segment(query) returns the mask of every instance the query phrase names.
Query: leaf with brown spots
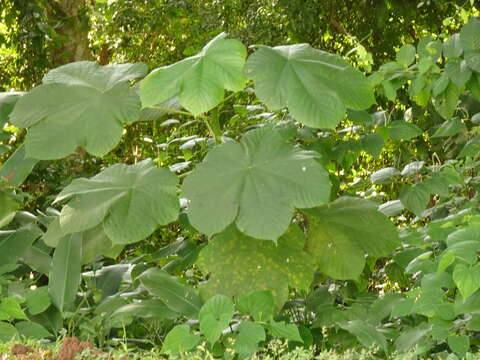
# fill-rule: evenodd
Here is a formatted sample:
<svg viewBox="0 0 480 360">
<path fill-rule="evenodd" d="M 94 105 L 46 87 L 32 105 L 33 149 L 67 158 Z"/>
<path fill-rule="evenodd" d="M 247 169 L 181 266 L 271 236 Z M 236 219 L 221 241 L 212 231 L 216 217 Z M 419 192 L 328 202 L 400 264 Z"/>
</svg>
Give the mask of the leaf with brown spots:
<svg viewBox="0 0 480 360">
<path fill-rule="evenodd" d="M 238 231 L 235 226 L 230 226 L 225 231 L 214 237 L 206 247 L 201 251 L 197 263 L 205 274 L 210 274 L 209 281 L 201 286 L 201 294 L 205 299 L 217 294 L 223 294 L 229 296 L 238 297 L 255 290 L 268 290 L 272 291 L 277 308 L 281 307 L 288 298 L 289 288 L 308 289 L 313 279 L 315 268 L 314 262 L 308 254 L 303 250 L 305 242 L 304 235 L 299 226 L 290 226 L 286 233 L 279 239 L 277 244 L 270 241 L 258 240 L 247 236 Z"/>
</svg>

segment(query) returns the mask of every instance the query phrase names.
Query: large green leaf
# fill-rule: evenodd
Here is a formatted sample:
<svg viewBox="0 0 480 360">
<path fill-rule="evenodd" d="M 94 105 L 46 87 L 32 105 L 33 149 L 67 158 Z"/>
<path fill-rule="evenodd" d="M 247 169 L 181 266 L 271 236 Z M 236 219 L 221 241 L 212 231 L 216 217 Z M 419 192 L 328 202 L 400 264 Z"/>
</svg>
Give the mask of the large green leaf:
<svg viewBox="0 0 480 360">
<path fill-rule="evenodd" d="M 49 160 L 61 158 L 73 153 L 78 146 L 85 148 L 89 153 L 102 157 L 118 144 L 123 133 L 122 124 L 138 120 L 141 106 L 139 97 L 129 84 L 130 80 L 144 76 L 146 72 L 146 66 L 142 64 L 131 64 L 100 66 L 92 62 L 83 61 L 65 65 L 50 71 L 44 78 L 42 84 L 20 98 L 10 116 L 10 122 L 16 126 L 29 128 L 25 141 L 26 157 Z"/>
<path fill-rule="evenodd" d="M 58 309 L 63 312 L 69 308 L 75 300 L 81 277 L 81 253 L 82 255 L 81 240 L 79 234 L 72 234 L 71 236 L 62 240 L 57 247 L 53 256 L 49 279 L 48 289 L 53 302 Z"/>
<path fill-rule="evenodd" d="M 261 46 L 248 60 L 246 66 L 246 75 L 254 80 L 257 96 L 272 110 L 278 110 L 287 106 L 293 117 L 306 125 L 319 128 L 335 128 L 345 114 L 346 108 L 357 110 L 366 109 L 375 102 L 371 85 L 365 76 L 350 66 L 348 62 L 335 55 L 312 48 L 307 44 L 273 47 Z"/>
<path fill-rule="evenodd" d="M 142 103 L 143 107 L 147 107 L 161 103 L 173 97 L 178 96 L 180 104 L 193 114 L 197 115 L 209 111 L 220 103 L 223 99 L 225 90 L 240 91 L 245 87 L 246 80 L 243 74 L 243 69 L 246 56 L 246 47 L 238 40 L 226 39 L 226 34 L 222 33 L 209 42 L 200 53 L 171 65 L 159 68 L 154 71 L 142 81 L 140 86 Z"/>
<path fill-rule="evenodd" d="M 330 204 L 306 211 L 309 221 L 309 227 L 306 250 L 316 262 L 320 271 L 336 279 L 356 279 L 361 273 L 365 264 L 365 253 L 375 257 L 386 256 L 398 246 L 399 240 L 396 228 L 387 217 L 378 211 L 375 203 L 365 200 L 347 197 L 343 197 Z"/>
<path fill-rule="evenodd" d="M 176 194 L 176 186 L 178 181 L 175 175 L 166 169 L 154 167 L 150 160 L 146 160 L 133 165 L 118 164 L 111 166 L 92 178 L 88 179 L 77 179 L 63 189 L 56 199 L 57 202 L 66 199 L 71 199 L 63 208 L 60 217 L 61 230 L 66 234 L 88 230 L 102 223 L 105 234 L 109 237 L 113 244 L 128 244 L 142 240 L 154 232 L 158 225 L 165 225 L 177 219 L 179 208 L 179 204 Z"/>
<path fill-rule="evenodd" d="M 170 309 L 190 318 L 196 318 L 201 307 L 201 300 L 196 290 L 191 287 L 181 283 L 178 279 L 159 269 L 152 268 L 143 273 L 139 278 L 142 284 L 146 289 L 165 303 Z"/>
<path fill-rule="evenodd" d="M 288 144 L 280 134 L 268 128 L 262 128 L 248 132 L 239 143 L 231 141 L 218 146 L 209 152 L 204 160 L 185 180 L 183 186 L 183 195 L 190 200 L 188 215 L 191 224 L 200 231 L 208 235 L 220 232 L 235 221 L 240 231 L 255 238 L 275 240 L 286 230 L 290 222 L 294 208 L 310 208 L 328 201 L 330 193 L 330 183 L 328 174 L 316 160 L 314 153 L 305 151 Z"/>
<path fill-rule="evenodd" d="M 210 275 L 209 281 L 201 285 L 201 293 L 203 297 L 208 298 L 216 294 L 239 297 L 255 290 L 271 290 L 277 307 L 280 308 L 287 299 L 290 287 L 307 290 L 312 282 L 315 268 L 312 260 L 308 254 L 303 251 L 304 243 L 304 236 L 299 227 L 292 225 L 284 236 L 280 237 L 277 244 L 269 241 L 263 241 L 251 238 L 241 233 L 232 225 L 223 232 L 214 237 L 210 242 L 200 253 L 197 263 L 203 272 Z"/>
</svg>

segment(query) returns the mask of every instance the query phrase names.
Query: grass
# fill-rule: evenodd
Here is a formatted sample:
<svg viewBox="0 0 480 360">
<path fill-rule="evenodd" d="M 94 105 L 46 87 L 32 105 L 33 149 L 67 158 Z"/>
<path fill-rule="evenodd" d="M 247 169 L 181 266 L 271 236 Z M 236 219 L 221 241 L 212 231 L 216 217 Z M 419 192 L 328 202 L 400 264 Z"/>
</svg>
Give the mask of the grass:
<svg viewBox="0 0 480 360">
<path fill-rule="evenodd" d="M 342 353 L 339 353 L 332 350 L 319 353 L 313 348 L 308 349 L 298 348 L 290 350 L 285 342 L 275 340 L 270 343 L 263 349 L 261 353 L 252 356 L 247 360 L 376 360 L 385 359 L 385 357 L 379 355 L 375 349 L 352 349 Z M 88 350 L 77 356 L 77 360 L 93 360 L 120 359 L 124 356 L 130 360 L 213 360 L 216 359 L 201 345 L 192 353 L 168 357 L 160 353 L 160 349 L 156 348 L 149 351 L 128 348 L 126 344 L 122 344 L 117 348 L 100 355 L 91 354 Z M 480 360 L 480 355 L 469 354 L 461 359 L 454 354 L 444 353 L 436 355 L 432 357 L 421 357 L 412 352 L 405 354 L 395 354 L 389 355 L 386 359 L 391 360 Z M 36 350 L 42 356 L 39 358 L 48 358 L 56 355 L 60 349 L 61 341 L 47 344 L 43 344 L 30 340 L 26 340 L 21 343 Z M 11 349 L 14 344 L 19 343 L 17 342 L 0 343 L 0 360 L 7 360 L 12 358 Z"/>
</svg>

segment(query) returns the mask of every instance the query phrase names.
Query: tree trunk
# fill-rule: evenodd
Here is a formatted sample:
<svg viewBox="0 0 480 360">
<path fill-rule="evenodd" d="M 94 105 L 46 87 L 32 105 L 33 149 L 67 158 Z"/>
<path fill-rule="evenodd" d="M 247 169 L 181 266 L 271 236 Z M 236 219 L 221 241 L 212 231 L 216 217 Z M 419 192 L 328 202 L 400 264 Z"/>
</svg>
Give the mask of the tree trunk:
<svg viewBox="0 0 480 360">
<path fill-rule="evenodd" d="M 51 57 L 54 66 L 58 66 L 69 62 L 92 59 L 92 53 L 89 47 L 88 33 L 90 29 L 89 14 L 89 4 L 88 0 L 58 0 L 56 1 L 51 1 L 48 11 L 48 15 L 52 21 L 58 24 L 56 28 L 56 38 L 51 49 Z"/>
</svg>

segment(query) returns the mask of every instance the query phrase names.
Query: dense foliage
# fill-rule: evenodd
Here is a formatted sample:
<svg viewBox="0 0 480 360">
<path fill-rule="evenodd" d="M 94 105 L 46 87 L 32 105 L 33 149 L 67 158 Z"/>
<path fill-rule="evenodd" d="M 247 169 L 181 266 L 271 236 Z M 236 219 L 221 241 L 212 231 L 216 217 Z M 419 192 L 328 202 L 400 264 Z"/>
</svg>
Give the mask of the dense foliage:
<svg viewBox="0 0 480 360">
<path fill-rule="evenodd" d="M 423 35 L 416 44 L 400 38 L 394 61 L 383 61 L 390 53 L 380 46 L 368 56 L 384 64 L 365 75 L 365 66 L 318 48 L 324 42 L 296 43 L 310 38 L 292 36 L 285 45 L 278 46 L 275 37 L 248 50 L 242 41 L 212 29 L 212 39 L 196 52 L 188 50 L 187 57 L 151 71 L 142 62 L 105 65 L 86 60 L 68 63 L 48 71 L 30 91 L 0 93 L 0 150 L 4 157 L 0 180 L 0 342 L 21 336 L 37 339 L 54 338 L 64 332 L 94 341 L 101 347 L 114 344 L 117 337 L 143 346 L 160 345 L 162 353 L 173 356 L 204 351 L 225 359 L 245 359 L 259 351 L 268 353 L 269 341 L 287 340 L 289 348 L 315 346 L 320 352 L 373 346 L 377 358 L 388 358 L 392 353 L 459 358 L 478 351 L 480 276 L 478 253 L 480 249 L 479 175 L 480 125 L 480 21 L 477 9 L 473 8 L 445 22 L 445 31 Z M 128 7 L 127 0 L 105 4 L 114 15 L 118 5 L 137 12 L 143 5 Z M 278 2 L 278 17 L 294 3 Z M 465 24 L 452 35 L 450 29 L 463 18 Z M 201 6 L 220 6 L 216 1 Z"/>
</svg>

